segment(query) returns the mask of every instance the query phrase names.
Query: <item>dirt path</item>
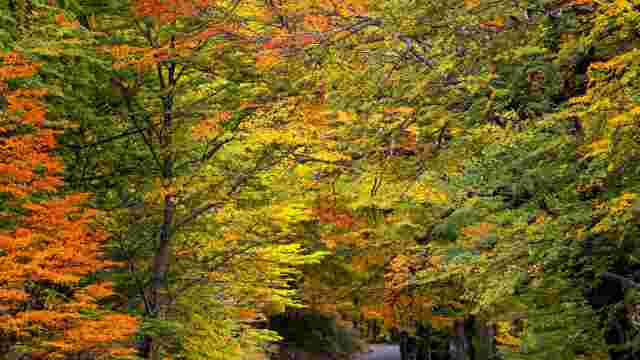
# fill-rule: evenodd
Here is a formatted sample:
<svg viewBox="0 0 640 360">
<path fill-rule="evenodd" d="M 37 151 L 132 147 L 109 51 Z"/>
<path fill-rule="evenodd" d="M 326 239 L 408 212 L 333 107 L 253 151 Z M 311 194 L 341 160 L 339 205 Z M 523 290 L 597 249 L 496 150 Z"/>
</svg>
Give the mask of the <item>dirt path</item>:
<svg viewBox="0 0 640 360">
<path fill-rule="evenodd" d="M 371 345 L 370 348 L 371 352 L 364 354 L 358 359 L 365 360 L 400 360 L 400 354 L 399 349 L 397 345 Z"/>
</svg>

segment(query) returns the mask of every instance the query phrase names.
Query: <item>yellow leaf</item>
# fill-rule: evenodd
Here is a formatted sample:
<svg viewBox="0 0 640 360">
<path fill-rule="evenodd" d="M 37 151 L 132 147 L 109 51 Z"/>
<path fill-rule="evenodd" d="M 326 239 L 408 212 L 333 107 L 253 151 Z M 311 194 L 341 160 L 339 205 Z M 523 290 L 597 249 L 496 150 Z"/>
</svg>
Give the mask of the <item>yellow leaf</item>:
<svg viewBox="0 0 640 360">
<path fill-rule="evenodd" d="M 304 19 L 305 26 L 315 31 L 325 32 L 329 30 L 329 23 L 328 18 L 324 16 L 314 15 L 306 15 Z"/>
<path fill-rule="evenodd" d="M 336 114 L 337 118 L 336 120 L 340 122 L 347 122 L 353 120 L 354 116 L 352 113 L 342 111 L 338 111 Z"/>
<path fill-rule="evenodd" d="M 496 336 L 496 340 L 498 343 L 514 347 L 519 347 L 521 343 L 520 339 L 511 335 L 511 325 L 509 321 L 497 321 L 498 329 L 498 333 Z"/>
<path fill-rule="evenodd" d="M 597 156 L 601 154 L 606 153 L 609 151 L 609 146 L 610 142 L 609 139 L 603 139 L 598 141 L 597 141 L 587 145 L 586 148 L 589 152 L 583 157 L 585 158 L 589 158 Z"/>
<path fill-rule="evenodd" d="M 499 16 L 494 20 L 494 24 L 499 27 L 504 27 L 506 23 L 506 20 L 504 16 Z"/>
<path fill-rule="evenodd" d="M 629 4 L 627 0 L 616 0 L 615 5 L 616 3 L 616 7 L 621 8 L 626 8 Z"/>
<path fill-rule="evenodd" d="M 435 189 L 424 184 L 418 184 L 415 189 L 415 198 L 417 202 L 425 203 L 444 204 L 448 203 L 448 194 L 445 192 L 439 191 Z"/>
<path fill-rule="evenodd" d="M 479 6 L 481 2 L 481 0 L 465 0 L 465 6 L 467 10 L 470 10 Z"/>
<path fill-rule="evenodd" d="M 606 62 L 594 62 L 589 66 L 589 70 L 610 70 L 611 68 L 611 64 Z"/>
<path fill-rule="evenodd" d="M 623 113 L 608 120 L 608 122 L 609 126 L 614 127 L 624 126 L 630 118 L 629 113 Z"/>
<path fill-rule="evenodd" d="M 637 197 L 637 194 L 633 193 L 624 193 L 623 195 L 617 198 L 614 205 L 610 208 L 610 212 L 617 215 L 621 215 L 623 213 L 628 209 L 631 208 L 633 203 Z"/>
<path fill-rule="evenodd" d="M 263 70 L 268 69 L 272 67 L 279 62 L 280 62 L 280 58 L 277 56 L 275 52 L 271 51 L 267 52 L 264 52 L 260 54 L 256 57 L 256 65 L 258 68 Z"/>
<path fill-rule="evenodd" d="M 593 100 L 591 95 L 584 95 L 586 96 L 582 96 L 574 97 L 569 100 L 570 104 L 589 104 Z"/>
<path fill-rule="evenodd" d="M 388 114 L 398 113 L 403 114 L 407 114 L 414 113 L 415 111 L 415 109 L 410 107 L 397 107 L 393 108 L 387 108 L 383 111 Z"/>
<path fill-rule="evenodd" d="M 227 232 L 224 235 L 225 240 L 229 242 L 233 242 L 237 241 L 241 239 L 241 235 L 239 233 L 231 231 Z"/>
</svg>

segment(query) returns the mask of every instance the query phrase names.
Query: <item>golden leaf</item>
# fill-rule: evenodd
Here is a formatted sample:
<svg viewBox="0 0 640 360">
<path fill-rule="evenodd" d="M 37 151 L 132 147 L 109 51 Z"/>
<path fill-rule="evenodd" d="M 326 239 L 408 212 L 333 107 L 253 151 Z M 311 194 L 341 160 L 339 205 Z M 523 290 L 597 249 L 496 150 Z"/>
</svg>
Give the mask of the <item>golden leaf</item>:
<svg viewBox="0 0 640 360">
<path fill-rule="evenodd" d="M 386 108 L 384 111 L 385 113 L 390 114 L 398 113 L 403 114 L 410 114 L 415 112 L 415 109 L 410 107 L 395 107 L 393 108 Z"/>
<path fill-rule="evenodd" d="M 470 10 L 479 6 L 481 2 L 481 0 L 465 0 L 465 6 L 467 10 Z"/>
<path fill-rule="evenodd" d="M 349 112 L 339 111 L 336 114 L 336 120 L 340 122 L 347 122 L 353 120 L 354 116 L 354 114 Z"/>
</svg>

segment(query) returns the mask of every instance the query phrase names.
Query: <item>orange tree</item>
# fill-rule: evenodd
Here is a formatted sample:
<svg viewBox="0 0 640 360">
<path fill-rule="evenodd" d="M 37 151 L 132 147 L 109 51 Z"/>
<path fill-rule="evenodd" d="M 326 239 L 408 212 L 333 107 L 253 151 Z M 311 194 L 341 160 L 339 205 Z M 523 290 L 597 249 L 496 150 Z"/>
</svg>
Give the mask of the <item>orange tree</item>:
<svg viewBox="0 0 640 360">
<path fill-rule="evenodd" d="M 48 358 L 61 357 L 65 354 L 85 352 L 107 355 L 125 355 L 131 352 L 127 341 L 137 329 L 137 318 L 107 310 L 100 305 L 101 301 L 114 296 L 111 284 L 105 281 L 96 281 L 94 274 L 118 265 L 104 258 L 101 245 L 108 237 L 106 233 L 92 226 L 97 212 L 81 207 L 88 197 L 86 193 L 58 194 L 63 183 L 60 174 L 63 169 L 62 159 L 51 154 L 57 144 L 54 131 L 44 128 L 46 106 L 42 99 L 47 91 L 32 85 L 40 64 L 27 61 L 15 51 L 0 56 L 0 97 L 4 102 L 0 118 L 0 207 L 1 211 L 0 244 L 0 327 L 6 338 L 12 339 L 9 346 L 19 344 L 24 346 L 16 350 L 37 353 Z"/>
</svg>

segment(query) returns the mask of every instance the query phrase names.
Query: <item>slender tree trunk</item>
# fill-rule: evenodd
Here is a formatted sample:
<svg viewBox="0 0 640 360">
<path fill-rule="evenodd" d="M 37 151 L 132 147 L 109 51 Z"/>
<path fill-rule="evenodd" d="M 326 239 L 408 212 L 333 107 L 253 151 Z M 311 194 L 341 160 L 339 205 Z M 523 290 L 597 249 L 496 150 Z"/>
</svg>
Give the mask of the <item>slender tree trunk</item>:
<svg viewBox="0 0 640 360">
<path fill-rule="evenodd" d="M 416 335 L 418 339 L 418 360 L 431 360 L 431 344 L 432 328 L 430 324 L 426 326 L 420 323 L 417 328 L 417 333 Z"/>
<path fill-rule="evenodd" d="M 407 360 L 408 358 L 408 334 L 405 330 L 400 333 L 400 346 L 401 360 Z"/>
<path fill-rule="evenodd" d="M 454 320 L 454 336 L 451 336 L 449 340 L 449 352 L 451 360 L 469 360 L 469 350 L 471 345 L 465 333 L 465 320 Z"/>
<path fill-rule="evenodd" d="M 467 358 L 470 360 L 476 360 L 476 351 L 474 341 L 473 341 L 476 334 L 476 320 L 474 316 L 470 316 L 464 320 L 464 329 L 465 333 L 464 335 L 466 344 L 468 345 L 467 352 Z"/>
<path fill-rule="evenodd" d="M 169 270 L 171 250 L 171 243 L 175 213 L 175 206 L 174 195 L 169 193 L 164 196 L 163 220 L 160 229 L 158 245 L 153 261 L 151 285 L 151 317 L 162 318 L 162 292 L 167 286 L 167 275 Z M 173 111 L 174 99 L 173 94 L 169 93 L 162 98 L 163 110 L 163 123 L 160 142 L 163 158 L 163 166 L 162 173 L 163 183 L 170 183 L 173 176 L 173 156 L 171 151 L 172 143 Z M 171 64 L 167 66 L 166 82 L 163 75 L 163 66 L 158 64 L 158 73 L 161 91 L 170 91 L 176 86 L 175 71 L 175 65 Z M 147 357 L 155 360 L 159 360 L 161 355 L 161 346 L 151 338 L 150 342 L 151 354 Z"/>
<path fill-rule="evenodd" d="M 377 327 L 376 320 L 374 319 L 369 319 L 368 324 L 368 330 L 367 334 L 369 339 L 373 341 L 375 341 L 377 337 Z"/>
<path fill-rule="evenodd" d="M 476 360 L 488 360 L 495 359 L 496 353 L 496 344 L 495 340 L 496 330 L 495 324 L 482 322 L 483 323 L 478 324 L 478 333 L 476 355 Z"/>
<path fill-rule="evenodd" d="M 152 311 L 156 316 L 160 310 L 160 293 L 166 285 L 166 276 L 168 271 L 170 254 L 170 236 L 171 226 L 173 222 L 174 210 L 174 203 L 170 194 L 166 194 L 164 201 L 164 211 L 163 222 L 161 226 L 160 237 L 157 251 L 154 260 L 152 275 L 152 301 L 153 307 Z"/>
</svg>

